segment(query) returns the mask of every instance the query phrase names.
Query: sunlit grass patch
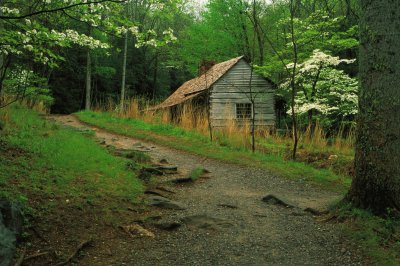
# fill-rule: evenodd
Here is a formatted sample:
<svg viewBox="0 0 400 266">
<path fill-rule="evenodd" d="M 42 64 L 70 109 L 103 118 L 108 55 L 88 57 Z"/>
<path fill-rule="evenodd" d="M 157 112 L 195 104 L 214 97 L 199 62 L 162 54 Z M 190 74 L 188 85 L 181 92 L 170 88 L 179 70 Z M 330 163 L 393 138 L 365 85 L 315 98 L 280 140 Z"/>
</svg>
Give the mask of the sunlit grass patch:
<svg viewBox="0 0 400 266">
<path fill-rule="evenodd" d="M 0 176 L 0 184 L 7 184 L 14 183 L 14 185 L 8 185 L 1 189 L 5 196 L 9 197 L 16 193 L 23 195 L 29 200 L 29 193 L 41 193 L 50 198 L 55 197 L 62 197 L 70 201 L 86 199 L 92 202 L 99 201 L 103 198 L 112 198 L 134 202 L 138 194 L 142 189 L 142 185 L 133 172 L 126 169 L 127 159 L 113 156 L 104 148 L 98 145 L 92 137 L 94 133 L 88 132 L 80 132 L 67 128 L 58 126 L 53 123 L 43 119 L 35 112 L 18 106 L 1 110 L 3 116 L 6 112 L 9 119 L 2 133 L 2 138 L 10 145 L 26 152 L 28 156 L 19 156 L 14 160 L 0 161 L 0 165 L 3 170 Z"/>
</svg>

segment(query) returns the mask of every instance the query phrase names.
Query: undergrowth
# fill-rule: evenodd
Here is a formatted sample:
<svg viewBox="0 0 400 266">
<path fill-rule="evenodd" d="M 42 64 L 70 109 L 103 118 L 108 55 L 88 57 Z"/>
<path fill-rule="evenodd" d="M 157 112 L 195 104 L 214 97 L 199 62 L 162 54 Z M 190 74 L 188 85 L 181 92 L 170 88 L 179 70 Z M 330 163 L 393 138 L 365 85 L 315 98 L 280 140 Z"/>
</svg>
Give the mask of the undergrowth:
<svg viewBox="0 0 400 266">
<path fill-rule="evenodd" d="M 382 217 L 376 216 L 365 210 L 355 208 L 349 203 L 340 203 L 332 209 L 331 213 L 335 220 L 342 224 L 342 227 L 346 234 L 354 240 L 361 246 L 362 250 L 372 258 L 372 262 L 376 265 L 400 265 L 400 216 L 389 212 L 388 217 Z"/>
<path fill-rule="evenodd" d="M 80 206 L 84 203 L 95 205 L 107 199 L 115 199 L 115 205 L 119 201 L 135 202 L 137 196 L 142 190 L 142 185 L 133 172 L 126 168 L 127 160 L 113 156 L 104 148 L 97 144 L 93 138 L 93 131 L 79 131 L 58 126 L 52 122 L 43 119 L 34 111 L 15 105 L 8 108 L 0 110 L 0 117 L 5 125 L 0 135 L 3 145 L 0 158 L 0 196 L 21 202 L 25 204 L 35 205 L 40 198 L 42 208 L 53 207 L 61 202 L 67 204 Z M 107 208 L 116 206 L 102 206 Z M 114 201 L 109 201 L 110 205 Z"/>
<path fill-rule="evenodd" d="M 340 127 L 337 133 L 328 136 L 317 120 L 311 131 L 310 127 L 299 131 L 299 142 L 298 147 L 297 160 L 309 164 L 318 169 L 328 169 L 338 175 L 345 176 L 354 176 L 353 162 L 354 158 L 354 147 L 355 133 L 354 126 L 345 130 L 345 126 Z M 151 124 L 174 125 L 174 127 L 197 133 L 197 137 L 209 138 L 209 126 L 207 118 L 207 111 L 203 108 L 189 101 L 182 105 L 177 107 L 173 114 L 170 113 L 170 109 L 166 108 L 155 111 L 151 108 L 151 104 L 148 100 L 141 98 L 131 98 L 128 102 L 126 108 L 121 112 L 112 100 L 105 103 L 98 104 L 94 109 L 98 112 L 104 112 L 113 113 L 116 117 L 136 119 Z M 227 108 L 224 112 L 224 116 L 230 118 L 226 122 L 223 128 L 218 130 L 214 129 L 212 133 L 214 141 L 220 145 L 242 150 L 251 151 L 251 131 L 250 127 L 251 121 L 245 121 L 245 126 L 238 126 L 235 122 L 235 115 L 231 113 L 231 109 Z M 268 128 L 258 128 L 256 132 L 255 145 L 257 150 L 263 154 L 277 156 L 287 160 L 291 159 L 293 140 L 288 130 L 285 134 L 278 130 L 272 134 Z"/>
<path fill-rule="evenodd" d="M 350 178 L 337 175 L 326 169 L 316 169 L 302 162 L 287 161 L 278 156 L 263 153 L 259 151 L 252 153 L 245 147 L 223 144 L 222 145 L 218 142 L 211 142 L 208 137 L 194 130 L 189 130 L 177 127 L 170 124 L 158 123 L 149 123 L 140 119 L 122 118 L 109 113 L 83 111 L 76 114 L 83 121 L 117 133 L 142 139 L 151 141 L 174 148 L 190 152 L 216 159 L 228 161 L 233 163 L 261 167 L 275 174 L 303 181 L 307 181 L 319 184 L 331 189 L 345 191 L 351 182 Z"/>
</svg>

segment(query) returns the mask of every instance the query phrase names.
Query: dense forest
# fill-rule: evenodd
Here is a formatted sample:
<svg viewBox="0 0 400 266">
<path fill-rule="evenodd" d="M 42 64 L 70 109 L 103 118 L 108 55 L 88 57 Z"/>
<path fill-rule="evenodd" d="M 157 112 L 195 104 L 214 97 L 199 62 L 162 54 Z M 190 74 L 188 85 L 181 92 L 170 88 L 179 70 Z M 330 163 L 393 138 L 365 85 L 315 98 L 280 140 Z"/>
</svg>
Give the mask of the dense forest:
<svg viewBox="0 0 400 266">
<path fill-rule="evenodd" d="M 250 1 L 234 0 L 201 2 L 180 0 L 168 1 L 150 1 L 101 1 L 89 5 L 77 4 L 81 1 L 44 1 L 32 2 L 8 1 L 1 11 L 1 38 L 2 48 L 1 91 L 47 101 L 53 113 L 69 113 L 111 100 L 118 102 L 122 98 L 138 96 L 156 101 L 165 98 L 185 81 L 197 75 L 200 63 L 206 61 L 220 62 L 240 55 L 253 64 L 256 71 L 274 82 L 278 88 L 276 95 L 278 109 L 283 115 L 290 114 L 290 94 L 291 64 L 296 63 L 295 83 L 296 87 L 295 106 L 302 124 L 306 125 L 317 120 L 327 129 L 337 129 L 342 125 L 352 125 L 357 109 L 357 60 L 359 7 L 356 1 L 343 0 L 321 1 L 294 1 L 292 8 L 284 1 Z M 280 127 L 288 126 L 281 122 Z"/>
<path fill-rule="evenodd" d="M 400 258 L 400 169 L 398 162 L 400 153 L 400 52 L 400 6 L 397 1 L 342 0 L 0 0 L 0 265 L 67 265 L 82 260 L 83 265 L 271 265 L 311 265 L 398 265 Z"/>
</svg>

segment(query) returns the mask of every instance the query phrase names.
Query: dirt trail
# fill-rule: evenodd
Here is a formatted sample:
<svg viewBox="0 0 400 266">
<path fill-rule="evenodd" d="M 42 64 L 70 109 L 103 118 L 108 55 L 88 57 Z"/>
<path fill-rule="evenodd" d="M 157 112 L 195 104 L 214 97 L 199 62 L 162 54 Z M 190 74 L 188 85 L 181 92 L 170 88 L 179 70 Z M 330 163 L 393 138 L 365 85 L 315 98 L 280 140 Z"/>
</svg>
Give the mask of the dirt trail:
<svg viewBox="0 0 400 266">
<path fill-rule="evenodd" d="M 187 221 L 176 230 L 168 231 L 147 227 L 157 235 L 153 238 L 126 239 L 123 241 L 109 240 L 113 243 L 111 255 L 105 256 L 98 254 L 97 258 L 83 258 L 82 265 L 361 265 L 364 261 L 354 244 L 342 237 L 338 228 L 331 224 L 318 222 L 316 218 L 302 209 L 309 207 L 320 210 L 326 209 L 328 204 L 338 199 L 339 195 L 316 187 L 300 180 L 290 180 L 272 175 L 264 170 L 235 165 L 202 157 L 119 135 L 83 124 L 75 116 L 54 116 L 53 119 L 63 124 L 82 129 L 93 129 L 97 137 L 104 140 L 106 145 L 111 145 L 121 149 L 131 149 L 141 144 L 155 161 L 165 159 L 172 164 L 177 165 L 183 176 L 196 167 L 200 166 L 210 171 L 210 178 L 199 180 L 194 185 L 176 186 L 172 188 L 178 193 L 172 194 L 165 193 L 168 197 L 185 205 L 185 210 L 157 210 L 153 212 L 161 216 L 160 223 Z M 268 194 L 272 194 L 297 207 L 289 208 L 264 202 L 262 198 Z"/>
</svg>

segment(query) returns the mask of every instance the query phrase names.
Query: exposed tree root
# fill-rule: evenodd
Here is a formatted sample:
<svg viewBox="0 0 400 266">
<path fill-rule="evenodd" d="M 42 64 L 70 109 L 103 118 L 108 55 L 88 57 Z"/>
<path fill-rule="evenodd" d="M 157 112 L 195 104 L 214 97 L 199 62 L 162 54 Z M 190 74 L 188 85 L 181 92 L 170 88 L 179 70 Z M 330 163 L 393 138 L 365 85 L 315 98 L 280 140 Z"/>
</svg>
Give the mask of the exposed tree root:
<svg viewBox="0 0 400 266">
<path fill-rule="evenodd" d="M 80 243 L 72 254 L 64 261 L 57 264 L 56 265 L 56 266 L 60 266 L 68 264 L 70 261 L 74 259 L 79 252 L 81 250 L 93 242 L 92 241 L 91 239 L 87 240 L 86 240 Z"/>
</svg>

